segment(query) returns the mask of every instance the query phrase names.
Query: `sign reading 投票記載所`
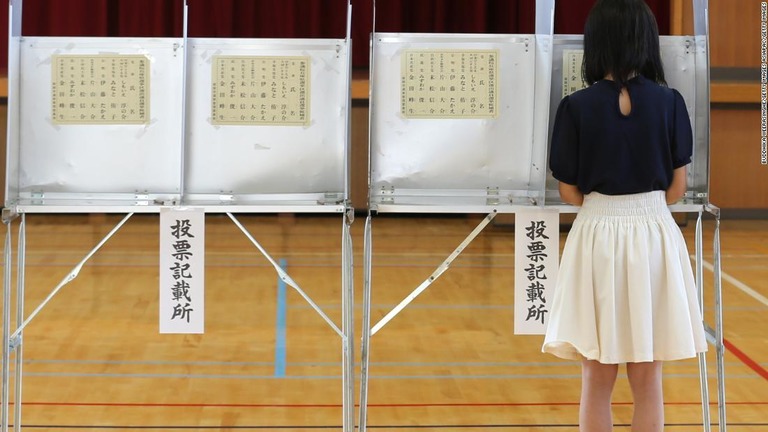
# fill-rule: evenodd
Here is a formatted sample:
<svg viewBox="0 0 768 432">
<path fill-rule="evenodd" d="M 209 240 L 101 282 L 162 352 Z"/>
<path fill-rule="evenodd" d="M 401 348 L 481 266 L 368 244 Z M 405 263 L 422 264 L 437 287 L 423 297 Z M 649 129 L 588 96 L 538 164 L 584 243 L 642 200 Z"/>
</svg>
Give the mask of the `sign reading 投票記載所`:
<svg viewBox="0 0 768 432">
<path fill-rule="evenodd" d="M 205 217 L 202 209 L 162 209 L 160 215 L 160 309 L 159 313 L 160 333 L 189 333 L 198 334 L 204 332 L 204 255 Z"/>
<path fill-rule="evenodd" d="M 549 210 L 529 210 L 515 213 L 515 259 L 514 334 L 544 334 L 545 332 L 555 287 L 558 267 L 559 245 L 559 212 Z"/>
</svg>

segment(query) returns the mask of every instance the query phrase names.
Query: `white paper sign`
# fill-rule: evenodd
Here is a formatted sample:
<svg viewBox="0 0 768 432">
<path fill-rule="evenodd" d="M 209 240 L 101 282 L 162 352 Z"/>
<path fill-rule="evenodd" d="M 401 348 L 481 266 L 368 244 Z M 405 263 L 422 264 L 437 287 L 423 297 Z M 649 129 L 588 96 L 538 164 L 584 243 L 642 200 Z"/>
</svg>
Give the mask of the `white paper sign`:
<svg viewBox="0 0 768 432">
<path fill-rule="evenodd" d="M 160 250 L 159 325 L 160 333 L 191 334 L 200 334 L 204 332 L 204 259 L 205 215 L 203 209 L 193 209 L 165 208 L 160 211 Z"/>
<path fill-rule="evenodd" d="M 588 87 L 587 83 L 584 82 L 581 75 L 583 59 L 583 50 L 563 50 L 563 67 L 562 71 L 563 81 L 563 90 L 562 97 L 567 96 L 577 91 Z"/>
<path fill-rule="evenodd" d="M 544 334 L 548 320 L 557 277 L 559 250 L 559 213 L 555 210 L 524 210 L 515 213 L 515 265 L 514 334 Z"/>
</svg>

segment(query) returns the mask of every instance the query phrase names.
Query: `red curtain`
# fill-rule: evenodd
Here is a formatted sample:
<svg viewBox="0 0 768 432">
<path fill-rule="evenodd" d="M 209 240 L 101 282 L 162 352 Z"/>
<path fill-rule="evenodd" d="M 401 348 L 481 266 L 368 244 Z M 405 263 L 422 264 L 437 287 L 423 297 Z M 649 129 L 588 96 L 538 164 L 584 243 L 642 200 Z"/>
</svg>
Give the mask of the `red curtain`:
<svg viewBox="0 0 768 432">
<path fill-rule="evenodd" d="M 189 37 L 206 37 L 343 38 L 346 33 L 346 0 L 187 0 L 189 7 Z M 24 0 L 23 34 L 38 36 L 123 36 L 164 37 L 181 36 L 183 23 L 182 0 Z M 535 0 L 377 0 L 376 31 L 383 32 L 509 33 L 534 33 Z M 373 0 L 353 0 L 353 65 L 365 69 L 368 63 L 369 41 L 373 19 Z M 555 32 L 562 34 L 580 34 L 593 0 L 558 0 L 556 4 Z M 656 15 L 661 34 L 668 34 L 670 0 L 645 0 Z M 5 70 L 7 62 L 7 7 L 0 7 L 0 68 Z"/>
</svg>

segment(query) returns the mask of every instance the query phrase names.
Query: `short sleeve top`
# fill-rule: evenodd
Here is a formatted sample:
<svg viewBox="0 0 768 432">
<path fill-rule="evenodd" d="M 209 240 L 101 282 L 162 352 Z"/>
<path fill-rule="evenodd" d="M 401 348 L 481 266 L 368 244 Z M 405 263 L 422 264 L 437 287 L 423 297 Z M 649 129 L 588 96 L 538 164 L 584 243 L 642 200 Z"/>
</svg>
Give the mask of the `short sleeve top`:
<svg viewBox="0 0 768 432">
<path fill-rule="evenodd" d="M 554 177 L 559 181 L 576 186 L 584 195 L 593 191 L 608 195 L 632 194 L 667 189 L 671 183 L 674 170 L 691 162 L 693 141 L 691 125 L 683 97 L 678 91 L 660 85 L 641 76 L 630 79 L 627 86 L 631 102 L 630 115 L 622 114 L 619 107 L 620 85 L 614 81 L 602 80 L 563 99 L 558 107 L 551 141 L 549 165 Z"/>
</svg>

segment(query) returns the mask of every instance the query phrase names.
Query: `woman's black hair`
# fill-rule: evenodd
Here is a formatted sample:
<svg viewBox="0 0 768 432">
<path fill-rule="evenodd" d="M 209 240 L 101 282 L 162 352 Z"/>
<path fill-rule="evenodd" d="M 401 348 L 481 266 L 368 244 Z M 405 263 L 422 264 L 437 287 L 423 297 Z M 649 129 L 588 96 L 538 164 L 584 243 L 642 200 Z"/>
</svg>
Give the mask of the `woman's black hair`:
<svg viewBox="0 0 768 432">
<path fill-rule="evenodd" d="M 591 10 L 587 19 L 584 32 L 584 59 L 582 67 L 582 78 L 590 85 L 612 74 L 613 80 L 624 86 L 633 75 L 639 74 L 659 84 L 666 85 L 660 53 L 658 27 L 653 13 L 643 0 L 598 0 Z"/>
</svg>

